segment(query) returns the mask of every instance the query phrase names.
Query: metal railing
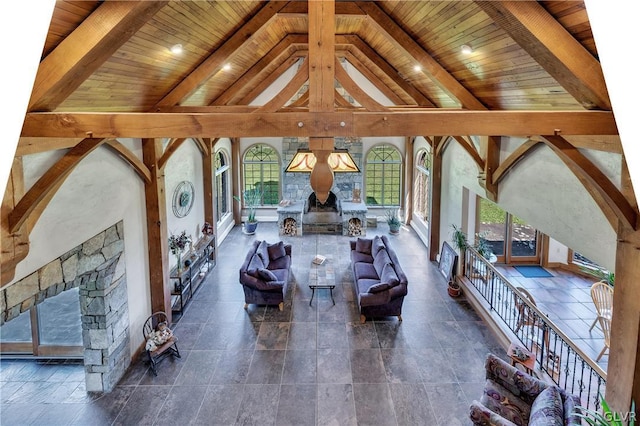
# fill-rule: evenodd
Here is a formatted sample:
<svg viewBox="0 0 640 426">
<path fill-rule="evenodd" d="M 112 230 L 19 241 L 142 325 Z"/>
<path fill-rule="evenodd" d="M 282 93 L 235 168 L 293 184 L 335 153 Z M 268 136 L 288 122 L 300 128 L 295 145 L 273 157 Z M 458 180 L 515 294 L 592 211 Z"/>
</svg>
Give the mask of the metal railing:
<svg viewBox="0 0 640 426">
<path fill-rule="evenodd" d="M 542 372 L 555 383 L 566 391 L 579 397 L 584 408 L 599 410 L 600 406 L 600 395 L 605 395 L 606 372 L 581 349 L 555 324 L 537 306 L 526 290 L 516 287 L 497 271 L 495 267 L 483 257 L 474 248 L 468 248 L 463 259 L 463 274 L 467 281 L 482 297 L 481 304 L 485 307 L 501 328 L 507 328 L 514 337 L 536 357 L 536 369 Z"/>
</svg>

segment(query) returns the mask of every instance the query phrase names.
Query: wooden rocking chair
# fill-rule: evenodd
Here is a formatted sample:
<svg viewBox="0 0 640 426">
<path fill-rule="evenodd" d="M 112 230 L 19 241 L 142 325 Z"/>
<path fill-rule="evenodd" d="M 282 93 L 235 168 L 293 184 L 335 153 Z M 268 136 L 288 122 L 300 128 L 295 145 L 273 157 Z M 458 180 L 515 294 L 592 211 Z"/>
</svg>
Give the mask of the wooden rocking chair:
<svg viewBox="0 0 640 426">
<path fill-rule="evenodd" d="M 159 332 L 159 328 L 168 327 L 168 319 L 165 312 L 156 312 L 147 318 L 143 327 L 143 333 L 145 341 L 145 346 L 151 369 L 154 375 L 157 376 L 157 365 L 160 360 L 166 356 L 171 355 L 177 358 L 181 358 L 177 345 L 177 339 L 171 332 L 171 337 L 158 345 L 152 345 L 150 350 L 148 341 L 153 338 L 153 334 Z"/>
</svg>

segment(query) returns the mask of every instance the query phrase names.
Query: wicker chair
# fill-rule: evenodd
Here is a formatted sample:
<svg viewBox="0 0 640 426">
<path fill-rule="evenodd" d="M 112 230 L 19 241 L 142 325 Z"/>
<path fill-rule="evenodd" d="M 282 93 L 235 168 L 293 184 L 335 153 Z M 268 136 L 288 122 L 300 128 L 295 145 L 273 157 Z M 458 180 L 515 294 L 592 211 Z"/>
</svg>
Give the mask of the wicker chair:
<svg viewBox="0 0 640 426">
<path fill-rule="evenodd" d="M 157 345 L 151 345 L 152 349 L 149 348 L 149 341 L 153 338 L 153 333 L 157 333 L 160 325 L 163 324 L 168 327 L 168 319 L 165 312 L 156 312 L 147 318 L 143 327 L 143 334 L 146 344 L 146 351 L 153 374 L 157 376 L 157 365 L 160 360 L 169 355 L 172 355 L 177 358 L 181 358 L 177 345 L 177 339 L 172 333 L 169 339 Z"/>
</svg>

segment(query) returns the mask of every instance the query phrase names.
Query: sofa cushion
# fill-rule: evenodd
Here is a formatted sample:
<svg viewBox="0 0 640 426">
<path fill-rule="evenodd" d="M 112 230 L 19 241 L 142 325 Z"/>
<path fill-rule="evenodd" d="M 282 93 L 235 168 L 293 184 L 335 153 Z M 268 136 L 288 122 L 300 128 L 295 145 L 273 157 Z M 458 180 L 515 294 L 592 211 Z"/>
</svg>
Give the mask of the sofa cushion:
<svg viewBox="0 0 640 426">
<path fill-rule="evenodd" d="M 264 268 L 265 266 L 261 258 L 258 254 L 254 254 L 251 259 L 247 268 L 247 273 L 252 276 L 259 278 L 258 274 L 258 270 Z"/>
<path fill-rule="evenodd" d="M 563 404 L 559 388 L 555 384 L 545 389 L 537 396 L 532 405 L 529 420 L 529 425 L 536 426 L 544 426 L 563 425 L 563 415 L 564 411 Z"/>
<path fill-rule="evenodd" d="M 386 250 L 381 250 L 374 256 L 374 260 L 373 265 L 377 274 L 378 278 L 382 275 L 383 268 L 385 264 L 390 263 L 391 263 L 391 260 Z"/>
<path fill-rule="evenodd" d="M 373 294 L 378 293 L 382 291 L 388 290 L 391 286 L 386 282 L 380 282 L 369 287 L 368 292 Z"/>
<path fill-rule="evenodd" d="M 278 277 L 271 271 L 265 268 L 259 268 L 257 271 L 257 277 L 265 281 L 277 281 Z"/>
<path fill-rule="evenodd" d="M 357 280 L 364 279 L 374 279 L 379 281 L 379 277 L 373 264 L 369 263 L 360 262 L 356 263 L 354 268 L 355 274 Z"/>
<path fill-rule="evenodd" d="M 372 264 L 374 259 L 373 258 L 370 254 L 367 254 L 359 252 L 355 250 L 351 252 L 351 260 L 353 264 L 360 262 L 368 263 Z"/>
<path fill-rule="evenodd" d="M 370 288 L 375 285 L 380 283 L 380 281 L 376 278 L 362 278 L 357 281 L 356 285 L 358 293 L 368 293 Z"/>
<path fill-rule="evenodd" d="M 357 238 L 356 243 L 356 251 L 360 253 L 369 254 L 371 254 L 372 250 L 372 240 L 370 239 Z"/>
<path fill-rule="evenodd" d="M 388 283 L 389 288 L 397 286 L 399 284 L 399 280 L 395 270 L 392 264 L 388 263 L 384 265 L 380 279 L 381 283 Z"/>
<path fill-rule="evenodd" d="M 530 405 L 496 382 L 487 378 L 485 385 L 483 394 L 480 401 L 488 409 L 498 414 L 502 417 L 518 425 L 527 425 L 530 411 Z"/>
<path fill-rule="evenodd" d="M 266 241 L 262 241 L 259 245 L 256 251 L 256 253 L 260 258 L 262 261 L 264 266 L 266 266 L 269 264 L 269 260 L 268 245 Z"/>
<path fill-rule="evenodd" d="M 268 256 L 270 261 L 276 260 L 285 256 L 286 256 L 286 253 L 283 241 L 280 241 L 274 244 L 267 245 Z"/>
<path fill-rule="evenodd" d="M 268 266 L 267 266 L 269 270 L 274 271 L 274 270 L 283 269 L 288 270 L 290 266 L 291 262 L 291 257 L 287 255 L 288 256 L 281 257 L 277 259 L 273 260 L 270 261 Z"/>
<path fill-rule="evenodd" d="M 385 245 L 383 241 L 380 236 L 375 236 L 372 241 L 372 245 L 371 252 L 374 257 L 380 250 L 385 249 Z"/>
</svg>

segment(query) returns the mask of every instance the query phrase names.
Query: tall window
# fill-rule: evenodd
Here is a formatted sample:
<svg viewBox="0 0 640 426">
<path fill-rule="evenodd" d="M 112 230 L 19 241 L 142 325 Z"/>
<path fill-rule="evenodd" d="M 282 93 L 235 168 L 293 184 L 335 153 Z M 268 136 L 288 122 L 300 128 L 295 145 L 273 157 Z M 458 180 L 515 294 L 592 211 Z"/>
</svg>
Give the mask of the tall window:
<svg viewBox="0 0 640 426">
<path fill-rule="evenodd" d="M 224 216 L 230 213 L 229 187 L 230 183 L 229 174 L 229 165 L 228 158 L 225 152 L 220 150 L 215 153 L 215 173 L 216 195 L 216 218 L 217 222 L 220 222 Z"/>
<path fill-rule="evenodd" d="M 396 148 L 390 145 L 382 145 L 374 147 L 370 150 L 366 157 L 365 176 L 366 204 L 373 206 L 400 206 L 402 183 L 402 161 L 400 153 Z"/>
<path fill-rule="evenodd" d="M 280 164 L 277 152 L 271 147 L 264 144 L 256 144 L 247 149 L 243 158 L 243 174 L 244 190 L 257 190 L 261 191 L 262 197 L 262 205 L 277 205 L 279 201 Z"/>
<path fill-rule="evenodd" d="M 413 209 L 415 214 L 421 217 L 424 221 L 428 221 L 429 212 L 430 194 L 429 190 L 430 184 L 430 175 L 431 163 L 430 154 L 425 150 L 420 150 L 417 155 L 415 166 L 414 189 L 414 204 Z"/>
<path fill-rule="evenodd" d="M 478 233 L 487 240 L 493 254 L 497 256 L 499 262 L 511 263 L 539 261 L 540 251 L 539 243 L 540 234 L 537 230 L 522 219 L 502 209 L 494 203 L 486 199 L 479 197 L 478 204 Z"/>
</svg>

